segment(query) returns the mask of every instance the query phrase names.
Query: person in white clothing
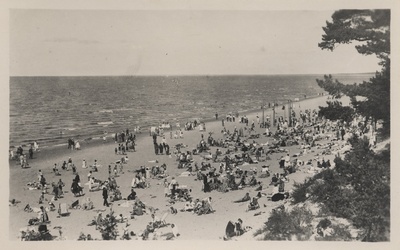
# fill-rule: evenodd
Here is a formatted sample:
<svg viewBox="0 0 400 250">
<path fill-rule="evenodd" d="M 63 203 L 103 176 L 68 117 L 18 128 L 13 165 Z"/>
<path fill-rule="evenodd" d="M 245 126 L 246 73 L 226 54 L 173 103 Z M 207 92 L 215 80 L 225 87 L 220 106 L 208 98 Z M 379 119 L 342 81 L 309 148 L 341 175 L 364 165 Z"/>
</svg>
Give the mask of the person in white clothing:
<svg viewBox="0 0 400 250">
<path fill-rule="evenodd" d="M 98 183 L 96 183 L 94 177 L 91 177 L 91 178 L 89 182 L 89 191 L 91 192 L 99 189 L 99 187 L 100 187 Z"/>
<path fill-rule="evenodd" d="M 85 158 L 82 162 L 82 168 L 86 169 L 87 168 L 87 164 L 85 160 Z"/>
<path fill-rule="evenodd" d="M 285 157 L 285 161 L 284 165 L 285 167 L 289 167 L 290 165 L 290 156 L 288 153 Z"/>
<path fill-rule="evenodd" d="M 35 152 L 38 151 L 39 151 L 39 146 L 37 142 L 38 141 L 34 141 L 34 143 L 33 148 Z"/>
</svg>

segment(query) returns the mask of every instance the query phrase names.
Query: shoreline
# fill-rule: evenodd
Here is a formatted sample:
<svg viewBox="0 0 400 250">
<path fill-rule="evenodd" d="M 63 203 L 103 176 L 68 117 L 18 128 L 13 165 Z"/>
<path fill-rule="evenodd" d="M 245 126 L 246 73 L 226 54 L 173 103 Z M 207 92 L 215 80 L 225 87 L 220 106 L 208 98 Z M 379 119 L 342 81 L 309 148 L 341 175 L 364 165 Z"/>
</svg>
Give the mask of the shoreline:
<svg viewBox="0 0 400 250">
<path fill-rule="evenodd" d="M 90 135 L 79 135 L 77 138 L 81 145 L 89 145 L 94 143 L 99 144 L 103 139 L 102 135 L 97 134 L 94 136 L 90 137 Z M 40 151 L 58 149 L 56 148 L 67 146 L 67 143 L 59 143 L 55 144 L 53 143 L 49 143 L 42 145 L 39 140 L 39 147 Z M 240 116 L 246 115 L 247 116 L 256 113 L 262 113 L 261 107 L 258 109 L 253 109 L 238 111 Z M 324 93 L 324 95 L 320 95 L 310 96 L 306 98 L 299 99 L 299 101 L 292 101 L 293 104 L 301 103 L 310 100 L 329 96 Z M 9 150 L 15 151 L 18 146 L 21 145 L 26 153 L 31 145 L 28 143 L 11 145 L 9 142 Z M 137 137 L 143 134 L 149 133 L 150 128 L 159 125 L 141 126 L 141 133 L 135 133 Z M 215 121 L 215 117 L 212 118 L 213 115 L 208 118 L 199 117 L 201 122 L 207 123 Z M 107 142 L 114 139 L 115 132 L 113 132 L 106 136 Z M 229 113 L 233 113 L 231 111 L 224 114 L 220 114 L 218 119 L 220 122 L 222 117 L 224 118 Z M 272 112 L 272 107 L 268 108 L 268 107 L 264 109 L 264 112 Z M 171 122 L 172 131 L 176 131 L 176 125 Z M 289 103 L 279 103 L 277 107 L 283 107 L 281 106 L 286 105 Z M 181 120 L 185 119 L 188 121 L 193 120 L 193 118 L 182 118 Z M 58 139 L 57 137 L 53 137 L 48 140 L 54 140 Z M 64 141 L 68 140 L 68 136 L 64 138 L 59 138 L 64 140 Z M 185 125 L 181 122 L 181 126 Z M 174 122 L 174 119 L 171 120 Z M 32 142 L 36 140 L 32 140 Z"/>
</svg>

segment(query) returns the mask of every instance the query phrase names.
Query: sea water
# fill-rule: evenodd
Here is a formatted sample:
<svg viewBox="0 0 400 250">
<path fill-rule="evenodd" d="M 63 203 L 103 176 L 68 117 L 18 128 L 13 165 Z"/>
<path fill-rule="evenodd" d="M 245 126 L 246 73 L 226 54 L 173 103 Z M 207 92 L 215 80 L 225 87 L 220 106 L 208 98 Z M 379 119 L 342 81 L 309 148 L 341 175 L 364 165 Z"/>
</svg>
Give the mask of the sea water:
<svg viewBox="0 0 400 250">
<path fill-rule="evenodd" d="M 230 112 L 242 112 L 261 109 L 262 103 L 285 103 L 296 98 L 302 99 L 320 94 L 324 91 L 317 86 L 316 79 L 322 79 L 324 75 L 247 75 L 241 76 L 135 76 L 55 77 L 10 77 L 10 146 L 32 143 L 35 139 L 41 146 L 65 143 L 68 138 L 74 138 L 80 140 L 108 135 L 128 129 L 132 131 L 135 126 L 147 127 L 157 125 L 163 121 L 173 124 L 177 122 L 183 123 L 197 119 L 212 119 L 217 112 L 221 117 Z M 346 84 L 358 83 L 368 79 L 374 75 L 366 72 L 366 74 L 342 74 L 333 76 Z"/>
</svg>

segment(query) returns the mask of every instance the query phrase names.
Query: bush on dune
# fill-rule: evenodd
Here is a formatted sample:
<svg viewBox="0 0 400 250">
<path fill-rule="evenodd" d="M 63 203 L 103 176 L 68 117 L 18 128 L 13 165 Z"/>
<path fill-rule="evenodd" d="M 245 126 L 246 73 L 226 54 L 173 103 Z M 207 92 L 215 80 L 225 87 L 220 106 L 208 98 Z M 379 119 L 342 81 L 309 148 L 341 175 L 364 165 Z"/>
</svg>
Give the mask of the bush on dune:
<svg viewBox="0 0 400 250">
<path fill-rule="evenodd" d="M 311 223 L 312 219 L 312 215 L 311 211 L 305 208 L 301 207 L 302 208 L 296 207 L 290 212 L 282 206 L 281 207 L 273 210 L 269 218 L 264 227 L 256 232 L 256 235 L 264 234 L 264 240 L 308 240 L 312 234 L 312 228 Z"/>
<path fill-rule="evenodd" d="M 325 170 L 301 184 L 296 184 L 293 192 L 292 199 L 293 204 L 303 203 L 307 200 L 322 204 L 325 211 L 332 215 L 348 219 L 352 221 L 355 227 L 362 229 L 362 233 L 358 237 L 364 241 L 385 241 L 389 240 L 390 219 L 390 150 L 386 149 L 379 153 L 374 153 L 369 147 L 367 139 L 362 139 L 354 137 L 350 140 L 353 150 L 342 159 L 338 157 L 335 160 L 336 168 L 332 170 Z"/>
</svg>

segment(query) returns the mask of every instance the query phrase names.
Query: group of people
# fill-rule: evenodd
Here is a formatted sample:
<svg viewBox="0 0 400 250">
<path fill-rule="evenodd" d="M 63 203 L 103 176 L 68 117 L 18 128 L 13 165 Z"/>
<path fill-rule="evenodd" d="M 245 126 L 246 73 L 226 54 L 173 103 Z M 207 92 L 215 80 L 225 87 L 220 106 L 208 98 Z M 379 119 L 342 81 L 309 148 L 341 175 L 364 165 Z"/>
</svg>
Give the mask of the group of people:
<svg viewBox="0 0 400 250">
<path fill-rule="evenodd" d="M 21 168 L 25 168 L 29 167 L 28 158 L 27 154 L 25 153 L 23 148 L 22 145 L 19 145 L 16 150 L 16 154 L 14 156 L 14 150 L 12 149 L 9 150 L 9 156 L 10 160 L 16 160 L 18 161 Z M 36 141 L 34 143 L 30 144 L 30 146 L 28 150 L 29 159 L 33 159 L 33 153 L 39 151 L 39 147 Z"/>
<path fill-rule="evenodd" d="M 77 139 L 75 142 L 74 138 L 69 138 L 67 141 L 67 148 L 73 150 L 80 150 L 81 148 L 80 143 Z"/>
<path fill-rule="evenodd" d="M 224 240 L 228 240 L 232 238 L 233 237 L 243 235 L 241 234 L 245 233 L 246 229 L 243 225 L 243 220 L 239 218 L 236 222 L 232 221 L 230 221 L 228 222 L 226 227 L 225 232 Z"/>
<path fill-rule="evenodd" d="M 243 134 L 247 127 L 234 128 L 232 133 L 223 125 L 222 131 L 223 138 L 215 140 L 211 132 L 206 140 L 201 133 L 201 138 L 196 151 L 181 150 L 181 147 L 177 147 L 176 158 L 178 168 L 186 169 L 197 180 L 202 182 L 202 190 L 205 194 L 215 190 L 223 192 L 250 188 L 258 193 L 252 197 L 247 189 L 243 198 L 233 201 L 235 203 L 247 202 L 247 211 L 260 209 L 259 199 L 264 196 L 262 183 L 257 179 L 271 177 L 271 185 L 273 189 L 268 198 L 273 201 L 277 201 L 288 198 L 289 194 L 285 189 L 285 185 L 289 180 L 288 176 L 297 170 L 303 168 L 304 164 L 298 157 L 305 154 L 313 147 L 317 146 L 317 142 L 322 138 L 326 138 L 325 133 L 334 131 L 339 133 L 336 139 L 342 140 L 344 136 L 355 130 L 360 130 L 360 126 L 350 125 L 340 122 L 336 123 L 316 117 L 314 111 L 308 110 L 304 113 L 300 112 L 301 120 L 294 120 L 294 126 L 290 127 L 287 120 L 279 120 L 278 128 L 274 133 L 268 128 L 267 136 L 272 136 L 275 141 L 270 144 L 261 144 Z M 150 179 L 164 180 L 166 198 L 172 202 L 185 202 L 181 211 L 189 211 L 201 215 L 214 212 L 211 202 L 213 198 L 195 199 L 191 197 L 191 190 L 178 183 L 174 176 L 169 183 L 167 179 L 167 168 L 166 164 L 149 167 L 142 166 L 135 172 L 130 186 L 131 190 L 126 199 L 133 202 L 132 216 L 145 214 L 148 207 L 142 202 L 138 198 L 135 190 L 149 187 Z M 114 153 L 125 155 L 120 161 L 120 172 L 117 172 L 117 165 L 114 166 L 114 176 L 109 165 L 109 178 L 103 182 L 91 175 L 99 170 L 97 161 L 92 165 L 88 176 L 89 191 L 101 191 L 104 206 L 109 207 L 111 202 L 124 199 L 116 181 L 119 173 L 123 173 L 122 164 L 128 162 L 127 150 L 130 142 L 135 142 L 135 136 L 127 130 L 116 134 L 115 141 L 118 145 Z M 271 173 L 268 164 L 264 164 L 260 172 L 255 168 L 244 170 L 239 166 L 265 161 L 274 153 L 285 153 L 278 163 L 284 173 Z M 70 157 L 60 168 L 67 171 L 71 168 L 74 176 L 71 186 L 71 190 L 75 197 L 84 195 L 80 177 Z M 164 135 L 160 136 L 152 133 L 155 154 L 170 154 L 168 145 Z M 240 219 L 236 222 L 229 222 L 226 231 L 226 239 L 243 234 L 245 230 Z M 64 194 L 63 189 L 65 185 L 60 178 L 59 183 L 52 183 L 52 192 L 55 200 L 62 198 Z M 285 151 L 285 146 L 303 143 L 304 151 L 295 157 Z M 153 214 L 151 224 L 147 226 L 144 235 L 144 239 L 160 225 L 160 221 Z M 47 184 L 43 174 L 39 174 L 39 179 L 41 194 L 40 202 L 44 204 Z M 316 161 L 316 166 L 320 168 L 329 168 L 331 164 L 329 160 L 322 159 L 322 161 Z M 194 155 L 202 153 L 203 160 L 200 165 L 193 159 Z M 242 116 L 239 122 L 249 125 L 247 116 Z M 196 122 L 185 124 L 185 129 L 198 126 Z M 56 163 L 53 168 L 54 175 L 61 175 Z M 235 116 L 227 116 L 226 121 L 235 122 Z M 87 163 L 83 159 L 82 168 L 87 169 Z M 211 153 L 211 147 L 217 147 L 214 154 Z M 18 154 L 23 155 L 23 150 L 17 150 Z M 210 164 L 219 163 L 219 168 Z M 161 137 L 161 142 L 156 141 Z M 296 158 L 293 162 L 292 157 Z"/>
<path fill-rule="evenodd" d="M 186 201 L 183 208 L 180 210 L 183 212 L 192 212 L 193 214 L 202 215 L 212 213 L 214 212 L 214 210 L 211 203 L 212 199 L 211 197 L 207 197 L 203 199 L 193 199 L 191 198 Z"/>
<path fill-rule="evenodd" d="M 166 140 L 165 136 L 162 137 L 162 140 L 159 144 L 157 141 L 157 134 L 153 133 L 152 137 L 153 139 L 154 151 L 156 155 L 162 155 L 165 151 L 165 155 L 170 155 L 170 147 Z"/>
</svg>

